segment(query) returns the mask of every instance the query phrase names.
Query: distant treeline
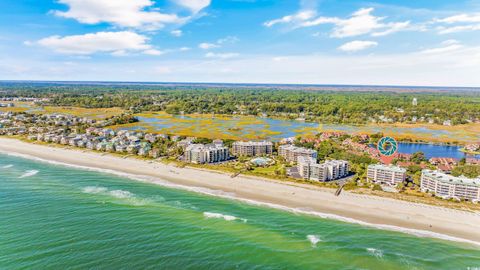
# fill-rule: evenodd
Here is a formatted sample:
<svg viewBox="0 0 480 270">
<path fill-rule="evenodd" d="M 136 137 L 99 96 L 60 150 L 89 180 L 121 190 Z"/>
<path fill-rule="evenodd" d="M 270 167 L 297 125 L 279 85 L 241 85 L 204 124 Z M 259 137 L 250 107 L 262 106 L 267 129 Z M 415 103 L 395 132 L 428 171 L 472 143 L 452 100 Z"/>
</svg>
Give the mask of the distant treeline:
<svg viewBox="0 0 480 270">
<path fill-rule="evenodd" d="M 329 123 L 363 124 L 375 120 L 398 122 L 426 121 L 430 119 L 437 124 L 449 119 L 453 125 L 480 120 L 480 92 L 473 91 L 431 92 L 420 91 L 416 92 L 368 91 L 337 91 L 327 90 L 323 91 L 272 89 L 255 89 L 226 87 L 202 88 L 191 86 L 158 86 L 144 85 L 76 84 L 0 83 L 0 96 L 45 97 L 50 98 L 50 105 L 63 106 L 75 106 L 91 108 L 99 108 L 120 107 L 138 112 L 145 111 L 165 111 L 172 114 L 189 113 L 241 114 L 254 115 L 266 114 L 270 116 L 293 118 L 301 118 Z M 414 106 L 411 101 L 417 97 L 418 105 Z"/>
</svg>

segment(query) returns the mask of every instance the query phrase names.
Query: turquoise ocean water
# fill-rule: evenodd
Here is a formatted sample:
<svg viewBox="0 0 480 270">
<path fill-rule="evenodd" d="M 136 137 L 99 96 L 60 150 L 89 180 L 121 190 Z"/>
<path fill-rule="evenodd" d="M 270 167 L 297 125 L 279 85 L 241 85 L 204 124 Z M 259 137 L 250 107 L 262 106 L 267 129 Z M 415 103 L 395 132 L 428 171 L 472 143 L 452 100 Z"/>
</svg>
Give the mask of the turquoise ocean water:
<svg viewBox="0 0 480 270">
<path fill-rule="evenodd" d="M 0 154 L 0 269 L 471 269 L 480 269 L 480 248 L 469 244 L 419 237 L 398 232 L 380 230 L 353 224 L 256 206 L 226 199 L 135 181 L 110 174 L 72 168 Z"/>
</svg>

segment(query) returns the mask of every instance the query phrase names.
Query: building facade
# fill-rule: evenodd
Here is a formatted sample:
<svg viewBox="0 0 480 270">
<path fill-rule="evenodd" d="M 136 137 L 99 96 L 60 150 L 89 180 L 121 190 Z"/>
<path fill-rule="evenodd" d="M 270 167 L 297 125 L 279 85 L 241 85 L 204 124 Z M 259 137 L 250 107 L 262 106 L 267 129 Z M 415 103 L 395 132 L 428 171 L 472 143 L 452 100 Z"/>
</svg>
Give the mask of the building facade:
<svg viewBox="0 0 480 270">
<path fill-rule="evenodd" d="M 288 144 L 287 145 L 283 145 L 279 146 L 278 151 L 279 156 L 282 156 L 288 162 L 297 162 L 298 157 L 312 158 L 316 159 L 317 157 L 317 151 L 315 150 L 296 146 Z"/>
<path fill-rule="evenodd" d="M 480 178 L 472 179 L 464 177 L 457 177 L 443 173 L 443 172 L 431 170 L 423 170 L 421 178 L 421 192 L 430 192 L 438 196 L 446 199 L 450 198 L 463 199 L 467 199 L 471 201 L 480 201 Z"/>
<path fill-rule="evenodd" d="M 405 181 L 406 177 L 406 169 L 400 167 L 394 166 L 388 165 L 390 166 L 379 164 L 374 165 L 368 165 L 367 175 L 367 179 L 377 184 L 386 184 L 392 186 L 394 186 Z"/>
<path fill-rule="evenodd" d="M 273 143 L 268 141 L 258 142 L 249 141 L 247 142 L 234 142 L 232 146 L 232 152 L 234 155 L 241 156 L 253 156 L 272 155 L 273 151 Z"/>
<path fill-rule="evenodd" d="M 347 176 L 349 172 L 349 164 L 347 161 L 339 160 L 331 160 L 321 164 L 317 164 L 316 158 L 299 156 L 297 162 L 297 168 L 299 173 L 302 178 L 309 180 L 324 182 L 338 179 Z"/>
<path fill-rule="evenodd" d="M 211 144 L 207 145 L 199 144 L 192 144 L 187 146 L 184 152 L 184 161 L 191 163 L 199 164 L 212 163 L 218 162 L 225 161 L 229 159 L 229 150 L 227 147 L 219 146 Z"/>
</svg>

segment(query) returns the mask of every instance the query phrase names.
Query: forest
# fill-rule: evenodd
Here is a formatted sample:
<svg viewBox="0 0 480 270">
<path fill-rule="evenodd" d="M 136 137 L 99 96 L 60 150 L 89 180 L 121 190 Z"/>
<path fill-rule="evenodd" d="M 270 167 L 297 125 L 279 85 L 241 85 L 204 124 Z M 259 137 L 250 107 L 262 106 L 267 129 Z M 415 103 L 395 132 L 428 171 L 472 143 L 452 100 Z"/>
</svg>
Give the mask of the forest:
<svg viewBox="0 0 480 270">
<path fill-rule="evenodd" d="M 213 87 L 202 86 L 142 85 L 130 84 L 112 85 L 108 84 L 40 83 L 4 83 L 0 84 L 0 97 L 35 97 L 50 98 L 47 105 L 60 106 L 72 106 L 88 108 L 104 108 L 119 107 L 137 112 L 150 111 L 165 111 L 172 114 L 191 113 L 262 115 L 295 119 L 296 118 L 327 123 L 365 124 L 371 122 L 404 123 L 425 122 L 441 124 L 448 120 L 452 125 L 464 124 L 480 120 L 480 92 L 456 90 L 448 91 L 427 91 L 421 89 L 406 91 L 379 90 L 371 91 L 349 91 L 319 90 L 285 89 L 225 86 Z M 412 102 L 414 98 L 418 101 L 415 106 Z"/>
</svg>

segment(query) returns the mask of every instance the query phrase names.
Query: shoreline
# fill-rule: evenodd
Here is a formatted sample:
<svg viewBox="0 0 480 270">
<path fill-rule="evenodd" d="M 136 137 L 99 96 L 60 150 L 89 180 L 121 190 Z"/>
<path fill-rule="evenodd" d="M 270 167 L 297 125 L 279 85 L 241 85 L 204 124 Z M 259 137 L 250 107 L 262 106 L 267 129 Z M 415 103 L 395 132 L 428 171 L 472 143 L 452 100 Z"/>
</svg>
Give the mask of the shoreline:
<svg viewBox="0 0 480 270">
<path fill-rule="evenodd" d="M 27 143 L 14 139 L 0 138 L 0 152 L 8 154 L 55 164 L 110 173 L 136 180 L 173 188 L 178 188 L 200 193 L 221 197 L 272 208 L 338 220 L 386 230 L 399 231 L 422 237 L 429 237 L 480 245 L 480 213 L 474 213 L 374 196 L 355 194 L 344 191 L 341 196 L 336 197 L 333 190 L 292 183 L 285 183 L 273 180 L 241 175 L 233 179 L 225 173 L 189 168 L 182 168 L 157 162 L 101 154 L 93 152 L 52 147 Z"/>
</svg>

